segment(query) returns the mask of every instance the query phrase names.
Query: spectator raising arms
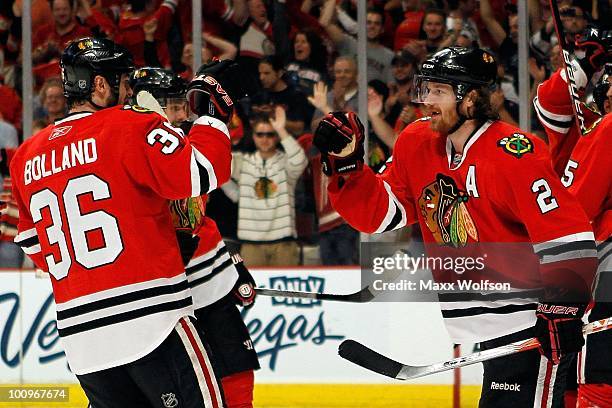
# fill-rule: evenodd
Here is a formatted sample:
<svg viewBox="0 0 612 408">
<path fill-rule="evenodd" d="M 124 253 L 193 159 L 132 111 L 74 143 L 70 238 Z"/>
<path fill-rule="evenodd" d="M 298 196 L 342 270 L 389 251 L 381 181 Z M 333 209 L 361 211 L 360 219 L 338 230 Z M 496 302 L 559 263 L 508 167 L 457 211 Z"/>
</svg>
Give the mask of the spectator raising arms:
<svg viewBox="0 0 612 408">
<path fill-rule="evenodd" d="M 237 47 L 229 41 L 207 33 L 202 33 L 202 63 L 207 63 L 211 61 L 216 57 L 220 60 L 235 59 L 237 52 Z M 181 62 L 182 66 L 179 75 L 186 80 L 190 80 L 193 76 L 192 66 L 193 58 L 193 44 L 189 42 L 184 44 L 181 56 Z"/>
<path fill-rule="evenodd" d="M 86 36 L 91 34 L 91 30 L 78 22 L 75 17 L 75 11 L 73 8 L 73 3 L 69 0 L 52 0 L 50 1 L 53 20 L 35 29 L 32 41 L 34 50 L 41 52 L 50 47 L 54 48 L 58 55 L 67 43 L 71 40 Z"/>
<path fill-rule="evenodd" d="M 393 52 L 388 48 L 381 44 L 381 37 L 384 31 L 384 13 L 376 9 L 369 9 L 367 13 L 366 29 L 367 33 L 367 75 L 368 81 L 378 79 L 387 82 L 391 81 L 390 67 L 393 56 Z M 357 53 L 358 43 L 356 38 L 343 32 L 340 27 L 332 22 L 335 8 L 335 0 L 326 0 L 320 19 L 321 25 L 325 27 L 330 37 L 337 47 L 340 55 L 356 57 Z"/>
<path fill-rule="evenodd" d="M 164 0 L 159 7 L 155 9 L 156 2 L 152 0 L 129 0 L 130 9 L 121 14 L 118 26 L 118 32 L 115 38 L 118 43 L 124 46 L 131 52 L 134 57 L 134 62 L 136 66 L 153 65 L 151 61 L 145 61 L 145 23 L 156 20 L 156 24 L 153 35 L 157 57 L 162 67 L 166 68 L 170 68 L 170 56 L 166 39 L 171 26 L 174 13 L 177 6 L 180 0 Z"/>
<path fill-rule="evenodd" d="M 262 0 L 248 0 L 248 8 L 251 22 L 246 31 L 241 36 L 239 45 L 240 53 L 239 51 L 241 65 L 244 64 L 251 73 L 256 70 L 252 68 L 256 65 L 258 60 L 267 55 L 275 55 L 275 49 L 272 30 L 272 25 L 268 18 L 266 6 Z"/>
<path fill-rule="evenodd" d="M 407 49 L 422 62 L 428 55 L 437 51 L 451 44 L 453 39 L 446 36 L 446 15 L 444 11 L 439 9 L 428 9 L 425 12 L 422 22 L 420 40 L 409 42 L 405 48 Z"/>
<path fill-rule="evenodd" d="M 491 5 L 490 0 L 480 0 L 480 15 L 488 31 L 491 35 L 496 46 L 497 46 L 501 64 L 502 64 L 507 74 L 517 79 L 518 69 L 518 21 L 518 15 L 515 13 L 509 16 L 508 21 L 509 33 L 506 32 L 499 21 L 495 19 Z"/>
<path fill-rule="evenodd" d="M 424 14 L 420 0 L 402 0 L 401 2 L 402 8 L 404 12 L 403 19 L 399 24 L 396 30 L 394 40 L 394 50 L 397 51 L 401 49 L 409 43 L 419 38 L 420 29 Z"/>
<path fill-rule="evenodd" d="M 299 260 L 296 239 L 294 190 L 298 179 L 307 165 L 307 160 L 303 150 L 286 129 L 286 115 L 284 109 L 276 107 L 274 117 L 267 120 L 260 119 L 253 125 L 253 139 L 255 151 L 250 153 L 235 153 L 232 162 L 232 178 L 237 184 L 239 189 L 238 200 L 239 209 L 238 222 L 238 237 L 243 243 L 241 253 L 247 266 L 276 265 L 297 265 Z M 283 149 L 279 149 L 279 141 Z"/>
</svg>

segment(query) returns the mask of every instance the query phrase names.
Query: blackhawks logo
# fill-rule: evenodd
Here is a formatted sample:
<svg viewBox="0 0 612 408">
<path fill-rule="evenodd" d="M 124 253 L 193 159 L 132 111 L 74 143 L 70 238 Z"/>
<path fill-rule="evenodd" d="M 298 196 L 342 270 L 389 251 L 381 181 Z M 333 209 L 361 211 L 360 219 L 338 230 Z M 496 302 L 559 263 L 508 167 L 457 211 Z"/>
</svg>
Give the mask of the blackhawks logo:
<svg viewBox="0 0 612 408">
<path fill-rule="evenodd" d="M 271 197 L 278 191 L 278 186 L 275 182 L 270 179 L 266 177 L 260 177 L 255 184 L 254 188 L 256 197 L 259 199 L 266 199 Z"/>
<path fill-rule="evenodd" d="M 169 205 L 171 215 L 175 229 L 193 231 L 202 224 L 205 212 L 206 204 L 201 196 L 178 200 L 172 200 Z"/>
<path fill-rule="evenodd" d="M 469 237 L 478 242 L 478 233 L 475 225 L 466 207 L 466 203 L 469 198 L 466 192 L 459 190 L 454 180 L 446 175 L 438 174 L 435 181 L 424 188 L 418 201 L 419 207 L 422 215 L 428 228 L 432 233 L 437 243 L 457 248 L 465 246 Z"/>
<path fill-rule="evenodd" d="M 89 49 L 93 47 L 93 43 L 90 39 L 86 39 L 78 42 L 77 46 L 80 50 L 84 50 Z"/>
<path fill-rule="evenodd" d="M 528 153 L 533 153 L 534 149 L 533 144 L 529 138 L 523 134 L 519 133 L 515 133 L 510 136 L 506 137 L 498 141 L 498 146 L 503 148 L 504 151 L 518 158 L 520 158 L 524 155 Z"/>
<path fill-rule="evenodd" d="M 144 107 L 136 105 L 124 105 L 123 108 L 123 110 L 131 110 L 138 113 L 144 113 L 148 114 L 150 113 L 154 113 L 154 111 Z"/>
</svg>

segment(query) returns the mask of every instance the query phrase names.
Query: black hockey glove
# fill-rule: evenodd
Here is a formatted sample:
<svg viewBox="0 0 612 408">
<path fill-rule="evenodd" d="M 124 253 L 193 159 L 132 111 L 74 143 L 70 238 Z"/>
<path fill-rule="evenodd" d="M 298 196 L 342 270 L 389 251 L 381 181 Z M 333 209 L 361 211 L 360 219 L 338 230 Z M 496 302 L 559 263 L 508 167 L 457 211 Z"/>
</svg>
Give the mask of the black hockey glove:
<svg viewBox="0 0 612 408">
<path fill-rule="evenodd" d="M 357 115 L 353 112 L 332 112 L 323 118 L 320 123 L 315 132 L 313 143 L 321 151 L 322 170 L 328 176 L 335 174 L 341 174 L 362 169 L 364 162 L 364 127 Z"/>
<path fill-rule="evenodd" d="M 238 279 L 233 288 L 232 293 L 236 304 L 247 308 L 252 306 L 254 303 L 256 295 L 255 289 L 256 283 L 252 276 L 244 264 L 240 255 L 236 253 L 231 255 L 232 261 L 238 272 Z"/>
<path fill-rule="evenodd" d="M 558 364 L 562 356 L 571 353 L 579 352 L 584 344 L 584 337 L 582 333 L 582 323 L 581 319 L 585 311 L 587 304 L 581 303 L 569 303 L 541 302 L 537 305 L 535 332 L 536 337 L 540 343 L 540 353 L 550 360 L 554 364 Z"/>
<path fill-rule="evenodd" d="M 191 232 L 176 230 L 176 236 L 181 254 L 182 261 L 184 266 L 188 264 L 193 256 L 198 246 L 200 238 L 196 235 L 192 235 Z"/>
<path fill-rule="evenodd" d="M 188 86 L 186 97 L 192 112 L 199 116 L 207 115 L 218 119 L 227 124 L 230 120 L 234 109 L 234 104 L 231 98 L 220 83 L 215 79 L 215 75 L 221 75 L 222 71 L 234 63 L 230 60 L 214 61 L 201 67 L 195 77 Z"/>
<path fill-rule="evenodd" d="M 584 52 L 584 56 L 577 59 L 580 65 L 588 78 L 592 78 L 593 74 L 601 70 L 606 63 L 612 63 L 612 30 L 600 30 L 596 28 L 588 28 L 582 33 L 576 35 L 575 44 L 575 48 Z"/>
</svg>

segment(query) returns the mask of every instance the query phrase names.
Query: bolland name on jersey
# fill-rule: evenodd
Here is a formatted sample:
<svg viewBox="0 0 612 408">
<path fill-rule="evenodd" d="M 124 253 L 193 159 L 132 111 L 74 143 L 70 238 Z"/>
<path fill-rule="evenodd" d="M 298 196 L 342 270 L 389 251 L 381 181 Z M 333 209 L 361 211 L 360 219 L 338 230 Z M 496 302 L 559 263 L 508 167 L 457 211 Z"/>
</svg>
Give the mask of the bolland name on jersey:
<svg viewBox="0 0 612 408">
<path fill-rule="evenodd" d="M 33 181 L 37 181 L 76 166 L 93 163 L 98 159 L 95 139 L 90 138 L 65 145 L 60 149 L 53 149 L 48 153 L 44 153 L 35 156 L 31 159 L 27 160 L 24 167 L 24 181 L 25 185 L 29 185 Z"/>
</svg>

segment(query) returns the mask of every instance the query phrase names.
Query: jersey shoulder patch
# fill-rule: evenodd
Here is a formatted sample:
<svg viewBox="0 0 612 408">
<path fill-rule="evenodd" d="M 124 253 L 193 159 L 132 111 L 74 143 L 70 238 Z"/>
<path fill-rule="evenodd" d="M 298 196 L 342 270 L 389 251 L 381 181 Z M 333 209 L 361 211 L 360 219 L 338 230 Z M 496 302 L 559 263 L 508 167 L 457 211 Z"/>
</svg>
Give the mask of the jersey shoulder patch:
<svg viewBox="0 0 612 408">
<path fill-rule="evenodd" d="M 137 105 L 124 105 L 123 108 L 123 110 L 130 110 L 139 113 L 144 113 L 146 114 L 155 113 L 154 111 L 144 107 Z"/>
<path fill-rule="evenodd" d="M 504 137 L 497 142 L 497 146 L 501 148 L 504 152 L 519 159 L 525 155 L 534 152 L 534 144 L 531 139 L 524 134 L 516 132 L 508 136 Z"/>
</svg>

